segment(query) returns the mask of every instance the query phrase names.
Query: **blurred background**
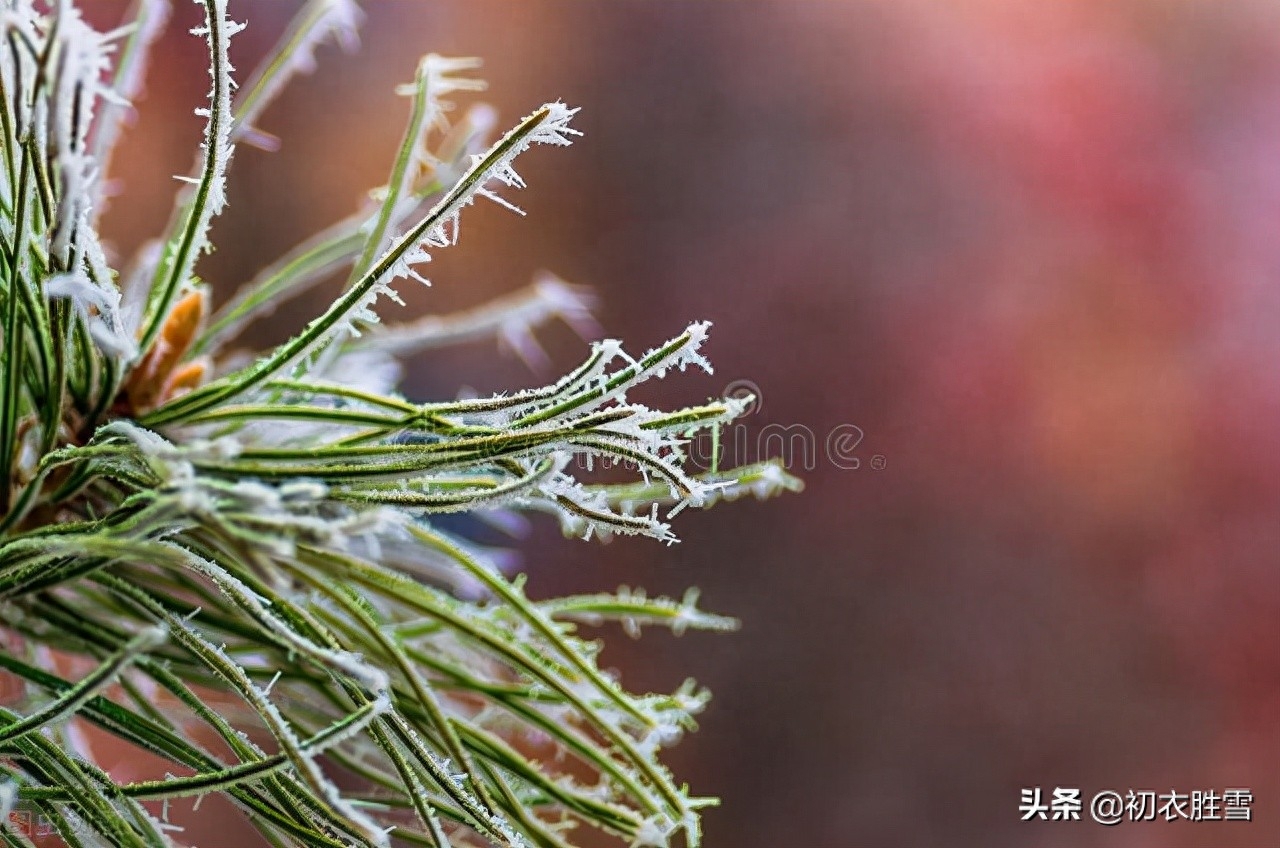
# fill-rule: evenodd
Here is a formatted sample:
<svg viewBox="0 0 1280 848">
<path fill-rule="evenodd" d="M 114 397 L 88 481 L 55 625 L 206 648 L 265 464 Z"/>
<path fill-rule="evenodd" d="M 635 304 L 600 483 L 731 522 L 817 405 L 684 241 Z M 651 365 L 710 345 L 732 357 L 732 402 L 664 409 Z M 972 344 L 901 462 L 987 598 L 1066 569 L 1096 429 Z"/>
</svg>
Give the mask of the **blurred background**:
<svg viewBox="0 0 1280 848">
<path fill-rule="evenodd" d="M 804 494 L 681 516 L 677 547 L 626 538 L 605 546 L 566 539 L 542 520 L 520 544 L 533 595 L 637 585 L 674 595 L 697 584 L 707 607 L 744 620 L 737 636 L 607 635 L 606 659 L 632 688 L 672 688 L 691 674 L 717 693 L 700 731 L 668 755 L 676 774 L 724 803 L 705 817 L 709 847 L 1275 848 L 1280 837 L 1280 6 L 1269 0 L 928 0 L 701 3 L 664 0 L 369 1 L 359 56 L 324 47 L 316 74 L 299 80 L 258 124 L 283 139 L 280 153 L 238 150 L 214 253 L 199 268 L 222 296 L 313 231 L 355 211 L 368 189 L 383 184 L 409 108 L 394 92 L 424 52 L 481 56 L 503 128 L 552 98 L 581 107 L 579 144 L 523 156 L 525 220 L 487 204 L 468 212 L 459 246 L 436 254 L 430 290 L 403 284 L 412 314 L 465 308 L 524 285 L 541 268 L 595 289 L 604 332 L 641 351 L 708 317 L 715 376 L 673 375 L 651 396 L 666 403 L 697 402 L 745 379 L 763 397 L 729 452 L 741 462 L 782 454 L 808 484 Z M 208 90 L 196 7 L 179 2 L 116 171 L 128 193 L 112 205 L 106 232 L 124 257 L 162 227 L 203 126 L 190 112 Z M 1253 789 L 1252 823 L 1020 822 L 1021 788 L 1166 791 Z M 555 369 L 539 374 L 486 341 L 415 361 L 405 390 L 422 400 L 536 384 L 579 362 L 585 343 L 559 325 L 539 333 Z M 292 0 L 239 0 L 230 7 L 251 26 L 233 42 L 232 60 L 247 75 L 301 4 Z M 321 306 L 308 297 L 254 332 L 261 343 L 285 337 Z M 201 848 L 245 846 L 245 835 L 224 815 L 199 836 Z M 123 3 L 94 1 L 93 15 L 118 22 Z"/>
</svg>

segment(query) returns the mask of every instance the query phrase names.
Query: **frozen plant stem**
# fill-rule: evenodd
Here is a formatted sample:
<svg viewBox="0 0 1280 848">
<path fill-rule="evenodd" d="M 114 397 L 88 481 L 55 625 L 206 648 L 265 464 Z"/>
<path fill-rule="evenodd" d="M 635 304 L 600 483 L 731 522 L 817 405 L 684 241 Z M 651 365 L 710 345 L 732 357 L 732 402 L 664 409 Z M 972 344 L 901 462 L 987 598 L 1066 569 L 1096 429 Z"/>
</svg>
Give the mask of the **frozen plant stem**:
<svg viewBox="0 0 1280 848">
<path fill-rule="evenodd" d="M 0 324 L 0 667 L 25 693 L 0 711 L 0 813 L 19 805 L 43 815 L 71 845 L 170 846 L 184 839 L 166 820 L 168 799 L 224 793 L 270 844 L 312 846 L 573 846 L 583 823 L 632 846 L 699 845 L 699 810 L 715 800 L 695 797 L 662 766 L 660 752 L 691 728 L 708 695 L 690 682 L 671 694 L 632 694 L 597 666 L 598 645 L 577 630 L 614 620 L 635 636 L 643 625 L 730 631 L 737 622 L 698 610 L 694 591 L 679 602 L 631 590 L 535 601 L 490 552 L 441 526 L 441 513 L 548 512 L 570 536 L 642 535 L 673 543 L 670 519 L 688 507 L 800 488 L 777 463 L 700 473 L 687 459 L 687 442 L 740 416 L 747 401 L 721 398 L 676 410 L 652 409 L 629 399 L 636 385 L 691 366 L 704 369 L 709 322 L 694 322 L 667 342 L 633 358 L 616 340 L 595 341 L 581 364 L 552 384 L 479 399 L 419 402 L 397 392 L 398 356 L 491 333 L 525 356 L 536 355 L 535 326 L 556 317 L 590 329 L 589 298 L 550 276 L 518 294 L 458 315 L 420 316 L 384 327 L 378 311 L 435 251 L 457 243 L 463 211 L 481 198 L 515 209 L 499 192 L 524 188 L 514 161 L 533 147 L 570 145 L 576 109 L 548 102 L 489 145 L 490 112 L 477 106 L 449 125 L 449 96 L 481 90 L 474 59 L 425 56 L 410 86 L 410 116 L 396 160 L 373 203 L 290 252 L 210 316 L 209 293 L 195 274 L 214 219 L 226 206 L 226 175 L 238 140 L 274 150 L 276 141 L 252 126 L 292 77 L 311 68 L 317 48 L 332 40 L 352 49 L 361 15 L 353 0 L 308 0 L 269 56 L 237 94 L 226 0 L 199 0 L 212 79 L 197 167 L 178 197 L 171 226 L 126 298 L 96 230 L 106 169 L 141 81 L 148 48 L 171 13 L 165 0 L 139 0 L 132 23 L 104 36 L 87 25 L 70 1 L 0 0 Z M 250 322 L 333 273 L 348 274 L 343 293 L 285 343 L 245 361 L 223 353 Z M 119 784 L 81 743 L 85 722 L 168 763 L 166 776 Z M 609 484 L 579 472 L 597 458 L 637 469 L 636 481 Z M 212 734 L 224 743 L 216 757 L 196 741 Z M 23 835 L 4 831 L 5 845 L 30 845 Z"/>
</svg>

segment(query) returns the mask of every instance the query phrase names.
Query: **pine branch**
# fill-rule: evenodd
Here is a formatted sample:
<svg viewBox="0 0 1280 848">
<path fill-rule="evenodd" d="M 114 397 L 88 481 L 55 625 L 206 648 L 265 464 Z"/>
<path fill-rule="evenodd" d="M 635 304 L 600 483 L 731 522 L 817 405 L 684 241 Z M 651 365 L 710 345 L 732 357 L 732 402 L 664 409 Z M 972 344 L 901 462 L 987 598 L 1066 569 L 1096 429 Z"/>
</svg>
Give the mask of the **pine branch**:
<svg viewBox="0 0 1280 848">
<path fill-rule="evenodd" d="M 616 620 L 633 637 L 645 626 L 730 632 L 738 622 L 699 609 L 695 591 L 678 601 L 631 590 L 536 600 L 496 553 L 444 528 L 439 514 L 551 513 L 568 536 L 636 534 L 674 543 L 671 521 L 688 508 L 801 488 L 779 463 L 701 472 L 688 460 L 688 442 L 743 415 L 749 399 L 720 398 L 665 411 L 633 401 L 634 388 L 692 366 L 708 371 L 706 321 L 633 358 L 617 340 L 597 341 L 577 368 L 541 387 L 458 401 L 410 400 L 397 390 L 398 359 L 463 340 L 494 336 L 528 359 L 546 362 L 533 331 L 552 317 L 592 335 L 589 294 L 546 274 L 515 295 L 454 315 L 410 316 L 382 327 L 376 309 L 437 250 L 456 243 L 463 211 L 481 198 L 515 209 L 498 191 L 525 187 L 513 163 L 530 148 L 572 143 L 574 108 L 548 102 L 487 146 L 490 112 L 478 106 L 450 126 L 451 97 L 480 91 L 473 60 L 427 56 L 418 67 L 404 139 L 377 201 L 297 248 L 246 285 L 207 322 L 208 296 L 194 274 L 219 212 L 235 140 L 275 147 L 254 123 L 330 37 L 351 48 L 360 12 L 350 0 L 310 0 L 236 99 L 225 0 L 202 0 L 212 85 L 198 166 L 136 294 L 143 311 L 135 328 L 96 234 L 106 168 L 166 6 L 141 1 L 132 27 L 96 34 L 68 2 L 46 12 L 13 0 L 0 18 L 0 461 L 0 669 L 25 686 L 22 700 L 0 711 L 0 814 L 18 806 L 44 817 L 68 844 L 163 848 L 182 838 L 163 820 L 168 799 L 226 795 L 271 845 L 572 848 L 583 824 L 633 846 L 699 845 L 699 811 L 715 800 L 693 796 L 662 764 L 662 750 L 693 729 L 709 695 L 690 681 L 672 694 L 633 694 L 598 665 L 599 646 L 578 629 Z M 224 353 L 251 321 L 345 267 L 348 287 L 289 340 L 246 364 Z M 81 743 L 86 723 L 167 763 L 171 775 L 119 783 Z M 635 471 L 630 483 L 595 475 L 594 462 Z M 196 740 L 214 737 L 226 756 L 210 755 Z M 59 668 L 90 669 L 68 680 Z M 7 830 L 5 844 L 28 844 Z"/>
</svg>

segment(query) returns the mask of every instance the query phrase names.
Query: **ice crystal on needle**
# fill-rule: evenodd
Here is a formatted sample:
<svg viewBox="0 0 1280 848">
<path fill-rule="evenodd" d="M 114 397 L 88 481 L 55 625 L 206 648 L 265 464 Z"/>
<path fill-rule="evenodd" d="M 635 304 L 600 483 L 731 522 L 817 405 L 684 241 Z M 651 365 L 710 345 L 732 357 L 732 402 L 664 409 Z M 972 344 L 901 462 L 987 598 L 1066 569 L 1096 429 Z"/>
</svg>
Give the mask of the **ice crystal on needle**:
<svg viewBox="0 0 1280 848">
<path fill-rule="evenodd" d="M 169 802 L 218 792 L 231 799 L 271 845 L 571 846 L 584 822 L 628 845 L 699 844 L 702 806 L 661 764 L 661 751 L 690 730 L 708 695 L 690 682 L 671 695 L 631 693 L 596 664 L 599 647 L 576 629 L 615 620 L 633 637 L 645 626 L 726 631 L 736 622 L 698 609 L 696 596 L 652 599 L 639 590 L 534 601 L 500 554 L 449 532 L 439 516 L 466 511 L 506 525 L 519 513 L 551 513 L 569 536 L 641 535 L 672 543 L 672 520 L 687 507 L 798 488 L 777 464 L 704 473 L 689 465 L 687 442 L 742 415 L 748 401 L 729 397 L 670 411 L 634 402 L 633 388 L 691 366 L 710 372 L 705 320 L 635 357 L 618 340 L 595 341 L 581 365 L 544 386 L 486 397 L 421 402 L 398 392 L 399 357 L 490 335 L 528 361 L 547 363 L 534 332 L 548 320 L 563 320 L 585 335 L 595 332 L 587 292 L 544 273 L 527 289 L 460 314 L 401 317 L 395 286 L 457 240 L 466 208 L 483 199 L 520 212 L 509 195 L 525 186 L 515 161 L 531 149 L 572 144 L 577 109 L 550 101 L 489 144 L 494 112 L 478 104 L 454 117 L 451 98 L 482 90 L 475 59 L 426 55 L 405 87 L 411 114 L 387 180 L 366 206 L 291 251 L 217 307 L 195 273 L 216 216 L 235 208 L 226 181 L 237 142 L 279 146 L 254 125 L 289 80 L 310 70 L 323 43 L 354 49 L 361 12 L 352 0 L 308 0 L 262 65 L 237 86 L 226 0 L 200 0 L 211 82 L 196 165 L 179 190 L 171 225 L 137 260 L 124 293 L 95 228 L 109 194 L 116 210 L 128 204 L 105 174 L 141 82 L 147 49 L 171 14 L 164 0 L 139 0 L 133 21 L 106 35 L 92 30 L 69 0 L 0 0 L 0 344 L 0 670 L 25 684 L 21 701 L 0 707 L 0 812 L 31 807 L 73 844 L 146 847 L 184 844 Z M 231 346 L 248 324 L 338 272 L 348 275 L 340 296 L 278 347 L 249 356 Z M 92 725 L 164 762 L 163 776 L 122 785 L 95 762 L 84 726 Z M 593 462 L 634 469 L 633 482 L 605 482 Z"/>
</svg>

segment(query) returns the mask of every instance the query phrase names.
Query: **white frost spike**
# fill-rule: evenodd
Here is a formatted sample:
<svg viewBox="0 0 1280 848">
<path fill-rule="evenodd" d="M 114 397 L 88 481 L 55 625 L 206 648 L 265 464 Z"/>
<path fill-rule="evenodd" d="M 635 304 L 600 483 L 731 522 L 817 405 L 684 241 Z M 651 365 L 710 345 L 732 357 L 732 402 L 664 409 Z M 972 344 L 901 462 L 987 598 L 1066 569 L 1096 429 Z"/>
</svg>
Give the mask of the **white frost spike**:
<svg viewBox="0 0 1280 848">
<path fill-rule="evenodd" d="M 713 373 L 713 369 L 710 363 L 700 352 L 701 347 L 708 337 L 711 324 L 710 320 L 690 324 L 686 331 L 689 338 L 687 342 L 676 354 L 671 363 L 671 367 L 678 367 L 683 371 L 689 364 L 700 368 L 709 374 Z M 666 370 L 664 366 L 658 370 L 658 377 L 664 376 Z"/>
<path fill-rule="evenodd" d="M 211 178 L 208 184 L 208 203 L 210 218 L 221 213 L 226 203 L 226 171 L 233 153 L 231 130 L 232 126 L 232 117 L 230 93 L 233 86 L 231 73 L 234 69 L 229 61 L 228 44 L 231 37 L 244 29 L 245 24 L 231 21 L 226 18 L 225 0 L 213 0 L 219 9 L 219 19 L 211 24 L 214 28 L 210 38 L 211 47 L 215 47 L 214 60 L 221 67 L 220 71 L 211 67 L 210 74 L 214 84 L 210 91 L 211 104 L 206 144 L 212 143 L 214 149 L 210 152 Z M 201 229 L 202 242 L 207 239 L 208 220 Z M 211 113 L 215 110 L 220 113 L 220 121 Z"/>
<path fill-rule="evenodd" d="M 644 819 L 639 827 L 631 844 L 631 848 L 669 848 L 669 838 L 674 832 L 677 826 L 668 819 L 656 816 Z"/>
<path fill-rule="evenodd" d="M 613 534 L 649 536 L 671 545 L 678 541 L 668 525 L 657 518 L 657 505 L 654 504 L 648 516 L 639 516 L 620 513 L 613 510 L 602 492 L 588 490 L 568 474 L 558 473 L 541 487 L 541 494 L 546 495 L 546 500 L 531 500 L 527 506 L 548 510 L 559 518 L 563 532 L 589 540 L 593 535 L 607 541 Z"/>
<path fill-rule="evenodd" d="M 73 309 L 89 331 L 92 338 L 105 353 L 127 361 L 137 353 L 136 343 L 125 327 L 120 314 L 121 297 L 119 291 L 98 286 L 82 273 L 58 275 L 47 284 L 46 293 L 50 298 L 69 300 Z"/>
<path fill-rule="evenodd" d="M 210 220 L 221 212 L 225 205 L 225 176 L 233 151 L 231 128 L 232 121 L 231 92 L 233 85 L 231 74 L 234 69 L 229 60 L 228 44 L 231 37 L 244 29 L 245 25 L 227 19 L 226 0 L 210 0 L 212 7 L 206 6 L 207 19 L 205 25 L 191 28 L 191 34 L 207 39 L 210 52 L 209 74 L 213 83 L 209 93 L 209 106 L 194 110 L 196 114 L 207 118 L 205 138 L 201 145 L 204 152 L 204 162 L 198 184 L 205 186 L 207 201 L 202 205 L 200 218 L 195 228 L 198 244 L 201 250 L 207 245 L 207 234 Z M 205 5 L 204 0 L 192 0 L 198 5 Z"/>
<path fill-rule="evenodd" d="M 520 189 L 527 185 L 512 165 L 515 155 L 527 148 L 532 143 L 539 143 L 566 146 L 572 143 L 572 136 L 581 136 L 581 132 L 569 126 L 569 122 L 579 109 L 569 109 L 559 101 L 543 106 L 548 115 L 530 135 L 523 139 L 511 155 L 502 159 L 491 167 L 488 174 L 475 191 L 477 195 L 483 196 L 523 216 L 523 211 L 484 186 L 490 180 L 496 180 L 509 187 Z M 477 155 L 473 157 L 473 166 L 479 166 L 488 157 Z"/>
<path fill-rule="evenodd" d="M 785 491 L 797 492 L 803 490 L 803 482 L 787 474 L 776 459 L 756 466 L 748 471 L 743 471 L 740 479 L 723 481 L 717 486 L 708 488 L 701 506 L 708 507 L 721 500 L 734 501 L 749 494 L 759 500 L 764 500 L 778 495 Z"/>
<path fill-rule="evenodd" d="M 108 39 L 84 23 L 77 9 L 69 8 L 61 12 L 56 38 L 50 47 L 56 57 L 56 71 L 52 76 L 45 144 L 60 176 L 61 189 L 49 250 L 66 268 L 76 267 L 82 257 L 84 242 L 97 240 L 89 226 L 92 189 L 98 174 L 98 164 L 86 149 L 86 140 L 99 99 L 113 94 L 102 82 L 110 66 Z"/>
<path fill-rule="evenodd" d="M 228 56 L 228 41 L 244 27 L 226 18 L 226 0 L 206 0 L 206 26 L 194 28 L 191 32 L 207 36 L 210 58 L 209 72 L 212 82 L 209 98 L 209 118 L 201 147 L 203 155 L 199 170 L 200 182 L 197 188 L 183 194 L 180 200 L 182 228 L 169 242 L 170 248 L 153 284 L 141 346 L 149 348 L 159 334 L 161 324 L 180 290 L 189 279 L 197 257 L 210 248 L 208 235 L 212 218 L 224 208 L 226 171 L 233 151 L 230 138 L 232 71 Z"/>
<path fill-rule="evenodd" d="M 371 321 L 373 305 L 395 278 L 412 276 L 425 282 L 412 267 L 430 260 L 429 248 L 440 248 L 456 244 L 459 232 L 461 210 L 472 204 L 486 183 L 495 178 L 512 186 L 519 180 L 511 166 L 515 158 L 534 144 L 569 145 L 572 136 L 582 134 L 567 125 L 579 109 L 571 109 L 559 101 L 547 104 L 508 133 L 485 155 L 476 160 L 468 171 L 424 220 L 394 243 L 377 262 L 370 278 L 363 280 L 364 292 L 347 313 L 346 319 L 335 326 L 334 332 L 350 330 L 353 319 Z"/>
</svg>

